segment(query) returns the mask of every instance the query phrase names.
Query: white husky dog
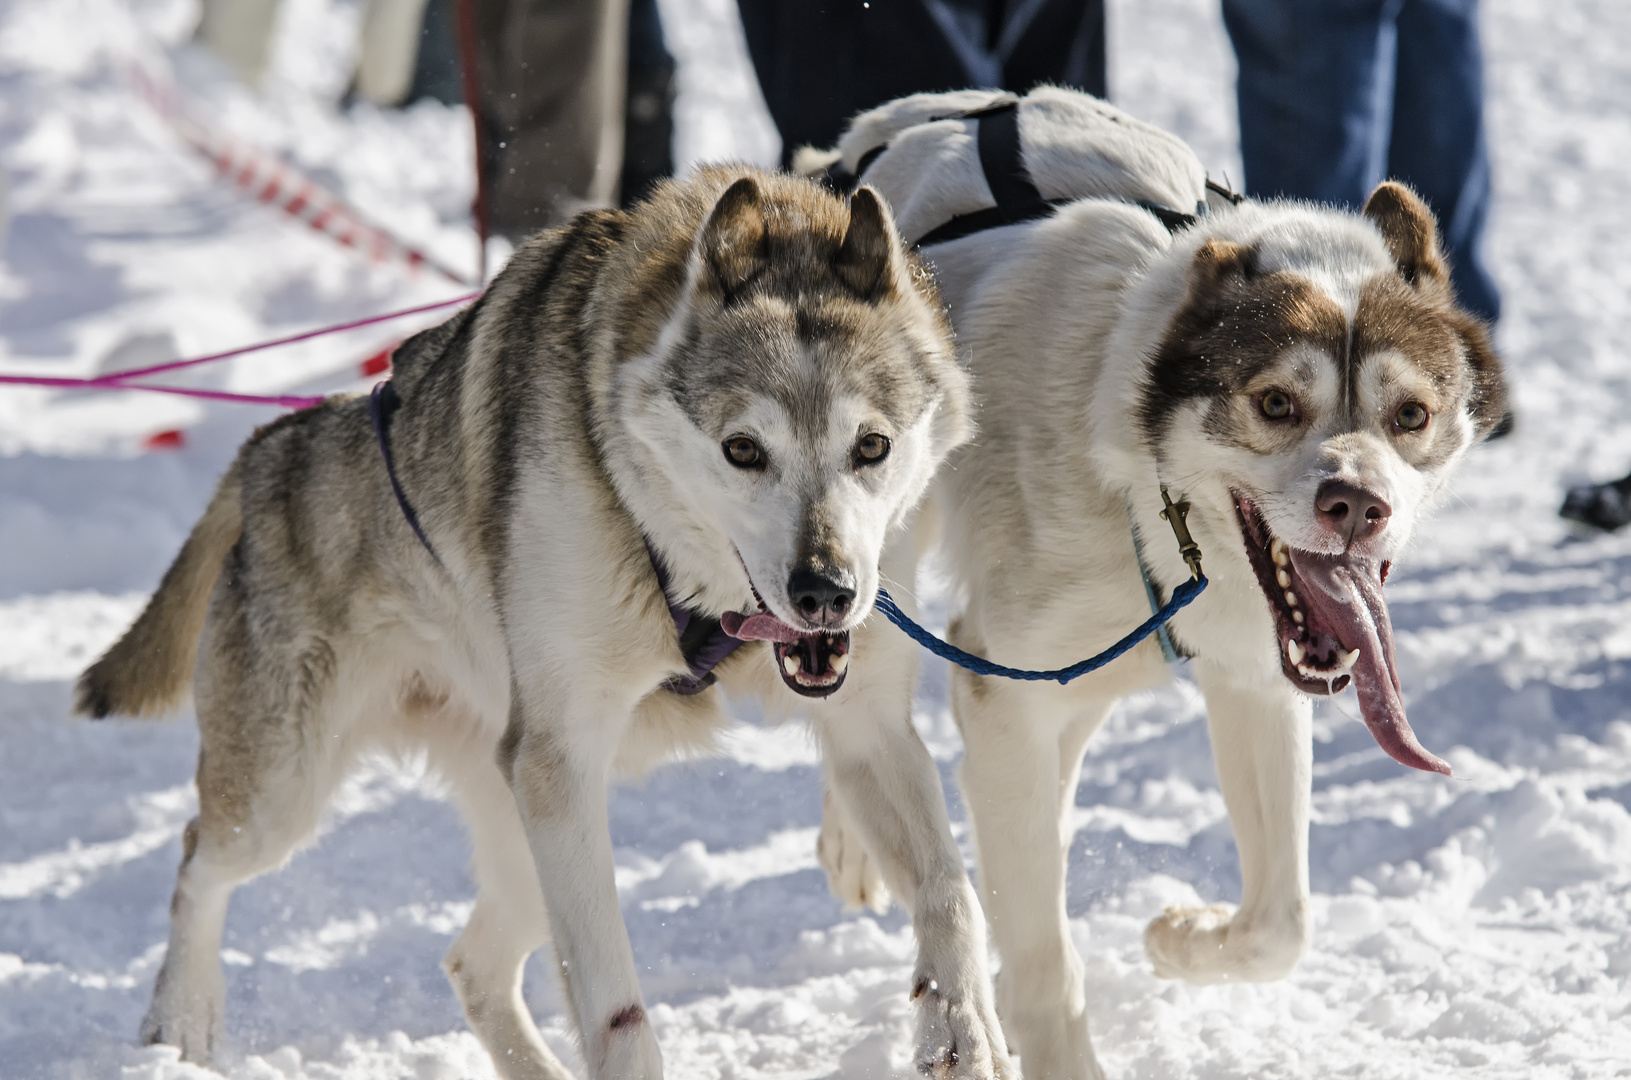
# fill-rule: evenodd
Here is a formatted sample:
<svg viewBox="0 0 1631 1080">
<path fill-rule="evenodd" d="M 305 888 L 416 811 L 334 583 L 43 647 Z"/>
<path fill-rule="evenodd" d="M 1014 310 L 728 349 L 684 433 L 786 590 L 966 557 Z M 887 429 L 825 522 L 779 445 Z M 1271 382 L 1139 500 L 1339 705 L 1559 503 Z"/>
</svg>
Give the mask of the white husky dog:
<svg viewBox="0 0 1631 1080">
<path fill-rule="evenodd" d="M 1244 878 L 1239 908 L 1170 909 L 1150 923 L 1144 943 L 1158 974 L 1203 983 L 1278 979 L 1292 969 L 1309 943 L 1307 845 L 1311 768 L 1310 696 L 1355 686 L 1364 720 L 1385 752 L 1410 767 L 1449 772 L 1415 740 L 1402 709 L 1382 580 L 1421 516 L 1441 493 L 1453 466 L 1503 416 L 1504 379 L 1483 327 L 1454 302 L 1431 213 L 1406 187 L 1383 183 L 1359 215 L 1294 203 L 1239 203 L 1209 193 L 1202 167 L 1182 142 L 1082 94 L 1043 88 L 1020 101 L 986 92 L 912 96 L 858 117 L 836 151 L 804 157 L 803 166 L 856 175 L 883 194 L 936 270 L 975 379 L 979 436 L 949 458 L 933 498 L 961 605 L 949 633 L 956 646 L 1016 668 L 1058 669 L 1108 646 L 1150 615 L 1139 545 L 1154 591 L 1164 595 L 1191 575 L 1161 514 L 1163 488 L 1186 503 L 1211 586 L 1170 624 L 1174 644 L 1193 658 Z M 982 899 L 1003 962 L 997 981 L 999 1014 L 1029 1080 L 1099 1076 L 1084 1013 L 1083 967 L 1067 929 L 1064 872 L 1078 772 L 1085 746 L 1120 696 L 1167 681 L 1162 652 L 1154 640 L 1069 686 L 952 673 L 952 705 L 967 748 L 959 777 L 976 832 Z M 838 804 L 830 804 L 820 852 L 836 892 L 859 904 L 879 891 Z M 891 554 L 894 581 L 912 582 L 911 558 Z"/>
</svg>

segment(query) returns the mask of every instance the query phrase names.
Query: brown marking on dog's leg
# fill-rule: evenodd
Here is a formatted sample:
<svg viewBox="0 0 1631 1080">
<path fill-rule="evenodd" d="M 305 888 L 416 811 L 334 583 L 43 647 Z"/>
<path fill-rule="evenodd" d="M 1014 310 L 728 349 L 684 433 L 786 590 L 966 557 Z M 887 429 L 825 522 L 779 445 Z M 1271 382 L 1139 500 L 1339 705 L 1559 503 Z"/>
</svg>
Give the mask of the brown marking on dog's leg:
<svg viewBox="0 0 1631 1080">
<path fill-rule="evenodd" d="M 197 848 L 199 836 L 199 820 L 195 817 L 188 822 L 184 829 L 183 836 L 183 855 L 180 866 L 183 870 L 192 861 Z M 176 916 L 182 899 L 181 894 L 182 886 L 179 880 L 173 893 L 170 908 L 172 918 Z"/>
<path fill-rule="evenodd" d="M 608 1035 L 613 1034 L 625 1028 L 630 1028 L 646 1022 L 646 1015 L 642 1005 L 635 1004 L 627 1007 L 614 1014 L 608 1022 Z"/>
<path fill-rule="evenodd" d="M 634 1003 L 621 1009 L 611 1015 L 600 1038 L 601 1055 L 603 1060 L 610 1058 L 615 1040 L 622 1036 L 633 1036 L 638 1042 L 640 1029 L 648 1019 L 642 1004 Z"/>
</svg>

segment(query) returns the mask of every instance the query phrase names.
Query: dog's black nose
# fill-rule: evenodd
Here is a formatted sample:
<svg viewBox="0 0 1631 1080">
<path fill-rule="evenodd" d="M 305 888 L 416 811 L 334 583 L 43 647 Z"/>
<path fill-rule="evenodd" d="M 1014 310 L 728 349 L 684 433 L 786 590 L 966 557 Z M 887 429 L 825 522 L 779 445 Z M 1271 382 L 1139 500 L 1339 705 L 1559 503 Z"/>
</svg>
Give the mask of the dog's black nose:
<svg viewBox="0 0 1631 1080">
<path fill-rule="evenodd" d="M 842 620 L 853 606 L 856 594 L 854 589 L 811 570 L 801 569 L 791 573 L 788 583 L 788 595 L 795 608 L 810 622 L 821 625 Z"/>
<path fill-rule="evenodd" d="M 1330 480 L 1321 485 L 1316 494 L 1317 515 L 1323 524 L 1351 541 L 1368 538 L 1381 532 L 1391 515 L 1391 506 L 1382 498 L 1373 492 L 1342 480 Z"/>
</svg>

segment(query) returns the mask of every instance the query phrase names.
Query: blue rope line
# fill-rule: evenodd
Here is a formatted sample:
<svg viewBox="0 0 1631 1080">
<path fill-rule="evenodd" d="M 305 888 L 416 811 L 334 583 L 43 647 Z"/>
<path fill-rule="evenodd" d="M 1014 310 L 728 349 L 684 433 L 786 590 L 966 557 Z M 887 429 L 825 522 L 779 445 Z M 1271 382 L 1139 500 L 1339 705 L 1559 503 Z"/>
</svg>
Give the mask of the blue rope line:
<svg viewBox="0 0 1631 1080">
<path fill-rule="evenodd" d="M 938 638 L 906 615 L 884 589 L 880 588 L 875 605 L 889 620 L 926 649 L 974 673 L 1027 681 L 1055 681 L 1064 684 L 1100 668 L 1121 656 L 1168 622 L 1177 612 L 1197 598 L 1209 582 L 1202 574 L 1177 586 L 1167 604 L 1132 632 L 1105 651 L 1065 668 L 1043 671 L 1010 668 L 966 652 Z"/>
</svg>

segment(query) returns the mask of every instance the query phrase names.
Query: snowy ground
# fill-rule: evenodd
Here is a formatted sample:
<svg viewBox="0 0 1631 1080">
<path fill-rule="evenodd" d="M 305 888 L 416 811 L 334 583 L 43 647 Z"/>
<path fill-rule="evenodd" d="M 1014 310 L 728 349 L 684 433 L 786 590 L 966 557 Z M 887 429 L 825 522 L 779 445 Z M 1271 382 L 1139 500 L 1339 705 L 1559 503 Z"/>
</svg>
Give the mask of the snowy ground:
<svg viewBox="0 0 1631 1080">
<path fill-rule="evenodd" d="M 1458 492 L 1389 584 L 1411 714 L 1424 742 L 1454 762 L 1457 780 L 1404 772 L 1381 755 L 1342 700 L 1318 710 L 1312 868 L 1317 927 L 1313 951 L 1293 978 L 1272 986 L 1198 989 L 1155 980 L 1138 944 L 1143 922 L 1173 900 L 1235 898 L 1240 881 L 1195 695 L 1187 682 L 1122 707 L 1087 758 L 1069 880 L 1097 1045 L 1112 1077 L 1589 1077 L 1631 1074 L 1631 538 L 1576 538 L 1554 516 L 1565 482 L 1617 475 L 1631 464 L 1631 255 L 1631 7 L 1617 0 L 1491 0 L 1485 5 L 1498 199 L 1492 250 L 1509 312 L 1500 334 L 1517 389 L 1518 434 L 1474 454 Z M 218 348 L 454 293 L 451 286 L 368 264 L 224 188 L 127 88 L 127 64 L 172 57 L 183 85 L 231 130 L 298 163 L 448 262 L 470 263 L 468 129 L 456 110 L 334 111 L 357 9 L 346 0 L 287 0 L 271 87 L 257 100 L 182 50 L 191 0 L 10 0 L 0 4 L 0 162 L 10 182 L 12 221 L 0 255 L 0 370 L 77 374 Z M 69 678 L 129 620 L 181 541 L 233 447 L 269 410 L 114 392 L 73 395 L 3 388 L 0 405 L 0 1078 L 203 1078 L 164 1049 L 131 1045 L 161 955 L 197 737 L 189 725 L 90 724 L 66 719 Z M 729 758 L 665 770 L 612 799 L 624 910 L 671 1076 L 884 1077 L 904 1065 L 910 936 L 901 916 L 856 917 L 828 897 L 812 851 L 820 807 L 818 768 L 798 730 L 743 727 Z M 408 762 L 359 776 L 337 803 L 320 844 L 238 894 L 226 932 L 233 1078 L 488 1078 L 492 1074 L 436 965 L 470 908 L 464 839 L 453 814 Z M 1212 0 L 1114 0 L 1112 85 L 1120 102 L 1192 139 L 1214 172 L 1238 177 L 1229 56 Z M 681 156 L 773 159 L 778 146 L 753 89 L 728 0 L 663 0 L 682 65 Z M 197 376 L 200 385 L 297 392 L 359 386 L 355 365 L 406 328 L 374 329 L 229 364 Z M 944 710 L 943 675 L 932 669 L 919 720 L 948 773 L 959 750 Z M 528 995 L 552 1042 L 574 1061 L 552 978 L 535 960 Z M 146 435 L 185 428 L 185 449 L 143 452 Z"/>
</svg>

